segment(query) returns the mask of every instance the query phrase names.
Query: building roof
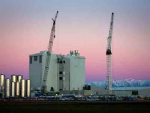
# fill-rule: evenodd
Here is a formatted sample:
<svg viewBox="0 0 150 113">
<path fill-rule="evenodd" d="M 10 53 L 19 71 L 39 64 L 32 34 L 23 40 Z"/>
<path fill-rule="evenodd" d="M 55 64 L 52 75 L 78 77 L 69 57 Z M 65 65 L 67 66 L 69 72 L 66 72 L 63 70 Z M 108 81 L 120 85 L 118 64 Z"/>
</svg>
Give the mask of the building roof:
<svg viewBox="0 0 150 113">
<path fill-rule="evenodd" d="M 121 90 L 119 91 L 126 90 L 139 90 L 146 89 L 150 89 L 150 87 L 114 87 L 111 89 L 115 91 L 116 90 Z"/>
</svg>

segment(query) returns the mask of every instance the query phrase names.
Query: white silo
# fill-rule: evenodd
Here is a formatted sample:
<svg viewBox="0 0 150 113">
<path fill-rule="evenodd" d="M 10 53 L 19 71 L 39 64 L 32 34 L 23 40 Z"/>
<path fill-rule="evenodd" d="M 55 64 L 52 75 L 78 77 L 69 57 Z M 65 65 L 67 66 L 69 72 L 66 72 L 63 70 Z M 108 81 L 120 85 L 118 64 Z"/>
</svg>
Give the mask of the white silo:
<svg viewBox="0 0 150 113">
<path fill-rule="evenodd" d="M 21 82 L 21 81 L 23 78 L 23 76 L 21 75 L 17 75 L 17 82 Z"/>
<path fill-rule="evenodd" d="M 16 97 L 19 97 L 20 95 L 20 82 L 16 82 Z"/>
<path fill-rule="evenodd" d="M 5 76 L 6 75 L 2 74 L 0 76 L 0 88 L 3 93 L 4 90 L 4 86 L 5 80 Z"/>
<path fill-rule="evenodd" d="M 17 82 L 17 78 L 15 74 L 14 74 L 12 75 L 11 76 L 11 81 L 13 82 Z"/>
<path fill-rule="evenodd" d="M 32 80 L 28 79 L 26 81 L 26 87 L 27 97 L 30 97 L 31 91 L 31 81 Z"/>
<path fill-rule="evenodd" d="M 25 90 L 26 92 L 25 87 L 25 80 L 23 78 L 21 81 L 21 97 L 25 97 Z"/>
<path fill-rule="evenodd" d="M 4 81 L 6 81 L 5 84 L 5 97 L 8 98 L 10 97 L 10 79 L 8 78 Z"/>
<path fill-rule="evenodd" d="M 15 82 L 11 82 L 11 96 L 14 97 L 15 97 L 16 92 L 15 94 L 16 89 L 15 91 L 16 87 L 16 86 Z"/>
</svg>

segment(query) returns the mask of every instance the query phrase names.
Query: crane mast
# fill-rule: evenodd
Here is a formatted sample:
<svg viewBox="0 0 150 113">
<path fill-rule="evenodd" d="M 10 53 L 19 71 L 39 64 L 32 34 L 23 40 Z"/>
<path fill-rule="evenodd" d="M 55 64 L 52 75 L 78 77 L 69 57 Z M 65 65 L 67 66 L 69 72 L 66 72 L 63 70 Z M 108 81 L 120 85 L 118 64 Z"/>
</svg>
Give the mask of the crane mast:
<svg viewBox="0 0 150 113">
<path fill-rule="evenodd" d="M 56 21 L 58 14 L 58 10 L 57 12 L 54 19 L 52 17 L 53 23 L 51 31 L 49 43 L 48 48 L 46 59 L 46 64 L 45 65 L 43 78 L 42 85 L 42 92 L 44 95 L 47 91 L 47 86 L 46 85 L 47 79 L 49 68 L 50 60 L 52 52 L 53 42 L 53 41 L 55 37 L 55 27 Z"/>
<path fill-rule="evenodd" d="M 112 55 L 111 48 L 112 37 L 113 29 L 114 13 L 112 13 L 111 18 L 110 26 L 109 35 L 107 39 L 107 46 L 106 50 L 107 62 L 107 68 L 106 83 L 106 87 L 107 93 L 108 95 L 112 94 L 112 75 L 111 68 L 112 70 L 111 63 L 111 59 Z"/>
</svg>

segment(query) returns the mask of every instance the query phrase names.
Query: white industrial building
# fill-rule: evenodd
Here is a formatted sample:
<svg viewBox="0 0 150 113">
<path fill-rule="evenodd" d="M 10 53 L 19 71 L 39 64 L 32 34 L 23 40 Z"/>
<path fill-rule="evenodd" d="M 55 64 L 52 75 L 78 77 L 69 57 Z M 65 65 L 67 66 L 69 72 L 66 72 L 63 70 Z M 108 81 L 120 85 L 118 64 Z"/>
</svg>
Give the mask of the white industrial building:
<svg viewBox="0 0 150 113">
<path fill-rule="evenodd" d="M 121 88 L 122 87 L 118 88 L 113 88 L 113 94 L 115 94 L 117 96 L 135 96 L 148 97 L 146 96 L 150 97 L 150 87 L 125 87 Z"/>
<path fill-rule="evenodd" d="M 112 94 L 116 96 L 135 96 L 146 97 L 150 97 L 150 87 L 116 87 L 112 88 Z M 89 95 L 93 94 L 96 95 L 94 94 L 99 95 L 105 95 L 107 94 L 107 90 L 103 87 L 94 86 L 90 86 L 90 90 L 86 90 L 84 91 L 84 95 Z"/>
<path fill-rule="evenodd" d="M 49 67 L 48 75 L 46 84 L 47 88 L 47 91 L 52 91 L 57 92 L 62 91 L 81 90 L 83 89 L 85 82 L 85 57 L 79 55 L 78 51 L 76 50 L 75 52 L 71 51 L 70 54 L 66 55 L 51 54 L 50 62 Z M 43 80 L 45 65 L 46 61 L 47 51 L 42 51 L 42 52 L 35 54 L 29 55 L 29 74 L 31 81 L 31 88 L 35 90 L 38 89 L 42 88 L 42 84 Z"/>
</svg>

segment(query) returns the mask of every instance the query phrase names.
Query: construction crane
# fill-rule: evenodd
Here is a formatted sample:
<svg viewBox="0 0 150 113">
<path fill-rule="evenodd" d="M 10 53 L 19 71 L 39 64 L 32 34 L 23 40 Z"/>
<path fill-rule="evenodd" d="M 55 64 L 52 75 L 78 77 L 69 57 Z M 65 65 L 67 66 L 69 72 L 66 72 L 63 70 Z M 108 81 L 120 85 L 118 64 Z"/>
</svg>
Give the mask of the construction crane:
<svg viewBox="0 0 150 113">
<path fill-rule="evenodd" d="M 107 62 L 107 69 L 106 82 L 106 86 L 107 94 L 110 95 L 112 94 L 112 74 L 111 69 L 112 71 L 111 63 L 111 59 L 112 55 L 111 48 L 112 37 L 113 29 L 114 13 L 112 13 L 111 18 L 110 26 L 109 35 L 107 39 L 107 46 L 106 50 Z"/>
<path fill-rule="evenodd" d="M 55 29 L 56 21 L 58 14 L 58 10 L 57 12 L 54 19 L 52 17 L 53 23 L 51 31 L 49 43 L 48 48 L 46 59 L 46 64 L 45 65 L 43 78 L 42 85 L 42 92 L 44 95 L 47 91 L 47 86 L 46 85 L 47 79 L 49 68 L 51 55 L 52 53 L 53 41 L 55 37 Z"/>
</svg>

